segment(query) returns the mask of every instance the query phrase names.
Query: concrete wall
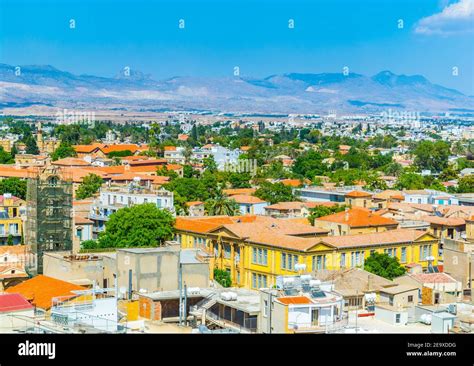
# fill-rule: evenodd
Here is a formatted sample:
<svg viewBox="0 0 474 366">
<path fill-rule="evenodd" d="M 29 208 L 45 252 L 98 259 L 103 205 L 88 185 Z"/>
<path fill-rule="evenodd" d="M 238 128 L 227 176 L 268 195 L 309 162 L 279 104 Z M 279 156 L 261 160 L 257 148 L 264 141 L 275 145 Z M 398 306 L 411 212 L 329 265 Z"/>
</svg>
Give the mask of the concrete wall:
<svg viewBox="0 0 474 366">
<path fill-rule="evenodd" d="M 392 310 L 376 305 L 375 308 L 375 318 L 377 319 L 393 325 L 406 325 L 408 320 L 408 315 L 407 311 L 402 310 L 400 311 Z M 401 315 L 400 316 L 400 321 L 398 324 L 396 321 L 397 314 Z"/>
<path fill-rule="evenodd" d="M 72 281 L 88 279 L 91 283 L 95 280 L 97 285 L 102 286 L 104 277 L 103 268 L 103 262 L 101 257 L 96 260 L 75 260 L 65 259 L 63 255 L 44 252 L 43 261 L 43 274 L 47 276 L 66 281 Z"/>
<path fill-rule="evenodd" d="M 0 313 L 0 327 L 1 333 L 13 333 L 13 328 L 22 328 L 28 325 L 32 325 L 32 322 L 28 322 L 22 319 L 19 319 L 9 316 L 10 315 L 33 318 L 34 316 L 34 308 L 30 309 L 4 313 Z"/>
<path fill-rule="evenodd" d="M 117 250 L 117 276 L 119 288 L 124 287 L 128 292 L 129 284 L 129 271 L 132 270 L 132 291 L 146 290 L 148 292 L 174 290 L 178 288 L 179 250 L 163 250 L 159 251 L 155 250 L 147 252 L 146 251 L 138 253 L 126 250 Z"/>
<path fill-rule="evenodd" d="M 209 287 L 210 283 L 210 271 L 208 263 L 187 263 L 182 265 L 183 282 L 189 287 L 196 287 L 205 288 Z"/>
<path fill-rule="evenodd" d="M 444 267 L 444 271 L 461 282 L 463 288 L 468 288 L 468 283 L 470 279 L 474 278 L 474 256 L 468 251 L 464 251 L 464 245 L 458 244 L 454 241 L 446 241 L 443 247 Z M 465 246 L 473 246 L 467 244 Z"/>
</svg>

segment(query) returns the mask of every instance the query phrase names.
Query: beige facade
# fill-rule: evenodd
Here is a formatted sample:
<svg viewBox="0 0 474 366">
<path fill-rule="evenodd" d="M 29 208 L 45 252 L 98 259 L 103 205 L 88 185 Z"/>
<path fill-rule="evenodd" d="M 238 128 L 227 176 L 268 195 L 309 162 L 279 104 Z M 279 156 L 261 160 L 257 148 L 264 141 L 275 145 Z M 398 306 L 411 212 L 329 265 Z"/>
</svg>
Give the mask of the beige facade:
<svg viewBox="0 0 474 366">
<path fill-rule="evenodd" d="M 464 289 L 472 289 L 472 280 L 474 277 L 474 243 L 465 241 L 445 239 L 443 247 L 444 267 L 444 271 L 461 282 Z"/>
<path fill-rule="evenodd" d="M 417 287 L 412 285 L 396 285 L 394 286 L 386 287 L 380 290 L 379 297 L 379 304 L 387 304 L 396 308 L 403 308 L 415 306 L 419 303 L 419 291 Z"/>
</svg>

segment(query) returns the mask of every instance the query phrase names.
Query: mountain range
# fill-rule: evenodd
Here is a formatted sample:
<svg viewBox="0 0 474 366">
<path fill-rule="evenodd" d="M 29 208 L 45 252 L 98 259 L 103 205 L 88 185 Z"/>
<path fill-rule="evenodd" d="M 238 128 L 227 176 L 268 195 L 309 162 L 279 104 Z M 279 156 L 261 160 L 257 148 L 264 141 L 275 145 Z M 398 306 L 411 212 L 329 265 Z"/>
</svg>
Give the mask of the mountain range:
<svg viewBox="0 0 474 366">
<path fill-rule="evenodd" d="M 149 75 L 133 70 L 126 76 L 122 71 L 114 77 L 102 77 L 90 75 L 76 75 L 48 65 L 21 66 L 18 70 L 13 65 L 0 64 L 0 108 L 41 105 L 64 108 L 121 109 L 149 111 L 180 110 L 190 110 L 235 113 L 326 113 L 331 110 L 355 113 L 375 113 L 389 109 L 422 112 L 474 112 L 474 97 L 465 95 L 459 91 L 434 84 L 421 75 L 397 75 L 389 71 L 383 71 L 373 76 L 351 73 L 347 75 L 340 73 L 292 73 L 272 75 L 264 78 L 234 77 L 174 77 L 162 80 L 155 80 Z"/>
</svg>

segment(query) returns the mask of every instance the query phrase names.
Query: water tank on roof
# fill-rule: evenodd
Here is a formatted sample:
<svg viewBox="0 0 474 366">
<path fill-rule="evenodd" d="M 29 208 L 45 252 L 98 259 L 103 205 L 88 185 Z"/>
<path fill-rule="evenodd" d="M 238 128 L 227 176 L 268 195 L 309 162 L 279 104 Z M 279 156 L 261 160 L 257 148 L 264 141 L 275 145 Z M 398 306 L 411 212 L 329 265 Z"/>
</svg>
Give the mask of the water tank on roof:
<svg viewBox="0 0 474 366">
<path fill-rule="evenodd" d="M 311 281 L 312 277 L 311 275 L 301 275 L 300 277 L 301 281 L 306 282 L 307 282 Z"/>
<path fill-rule="evenodd" d="M 314 280 L 310 280 L 310 286 L 315 287 L 319 286 L 321 285 L 321 281 L 320 280 L 312 279 Z"/>
<path fill-rule="evenodd" d="M 306 264 L 301 264 L 299 263 L 294 266 L 294 267 L 296 271 L 304 271 L 306 268 Z"/>
</svg>

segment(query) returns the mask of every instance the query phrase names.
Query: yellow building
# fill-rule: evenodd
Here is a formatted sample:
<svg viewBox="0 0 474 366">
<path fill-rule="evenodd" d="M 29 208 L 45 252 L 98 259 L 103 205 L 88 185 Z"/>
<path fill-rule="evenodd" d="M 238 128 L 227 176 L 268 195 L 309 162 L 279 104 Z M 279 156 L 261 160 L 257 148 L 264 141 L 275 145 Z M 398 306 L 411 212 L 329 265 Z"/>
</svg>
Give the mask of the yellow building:
<svg viewBox="0 0 474 366">
<path fill-rule="evenodd" d="M 40 152 L 40 153 L 44 153 L 51 154 L 60 146 L 61 141 L 54 138 L 45 139 L 43 135 L 40 122 L 38 122 L 37 131 L 37 146 Z"/>
<path fill-rule="evenodd" d="M 398 228 L 398 222 L 392 219 L 381 216 L 367 209 L 359 207 L 355 207 L 341 212 L 317 218 L 314 222 L 315 226 L 329 231 L 333 235 L 345 235 L 371 233 L 383 232 L 388 230 L 392 230 Z"/>
<path fill-rule="evenodd" d="M 355 191 L 357 190 L 349 192 L 345 196 L 345 204 L 350 206 L 353 207 L 357 207 L 370 208 L 372 205 L 372 194 L 366 192 L 360 191 Z"/>
<path fill-rule="evenodd" d="M 0 245 L 13 244 L 20 244 L 23 230 L 23 220 L 21 216 L 23 206 L 25 205 L 25 201 L 6 193 L 0 197 Z"/>
<path fill-rule="evenodd" d="M 469 241 L 474 241 L 474 215 L 464 221 L 466 221 L 466 239 Z"/>
<path fill-rule="evenodd" d="M 339 269 L 363 266 L 365 260 L 373 251 L 397 257 L 402 264 L 419 263 L 424 267 L 428 266 L 427 257 L 436 256 L 432 264 L 436 266 L 438 259 L 438 239 L 426 232 L 409 229 L 403 229 L 386 232 L 344 236 L 327 236 L 327 231 L 288 220 L 249 215 L 238 217 L 210 217 L 206 218 L 178 217 L 175 225 L 176 238 L 184 248 L 201 248 L 210 254 L 211 275 L 215 268 L 230 272 L 233 286 L 252 288 L 270 287 L 274 285 L 278 275 L 294 275 L 302 271 L 307 272 L 322 269 Z"/>
<path fill-rule="evenodd" d="M 2 147 L 4 151 L 9 152 L 10 154 L 13 144 L 13 142 L 9 139 L 0 139 L 0 147 Z"/>
</svg>

